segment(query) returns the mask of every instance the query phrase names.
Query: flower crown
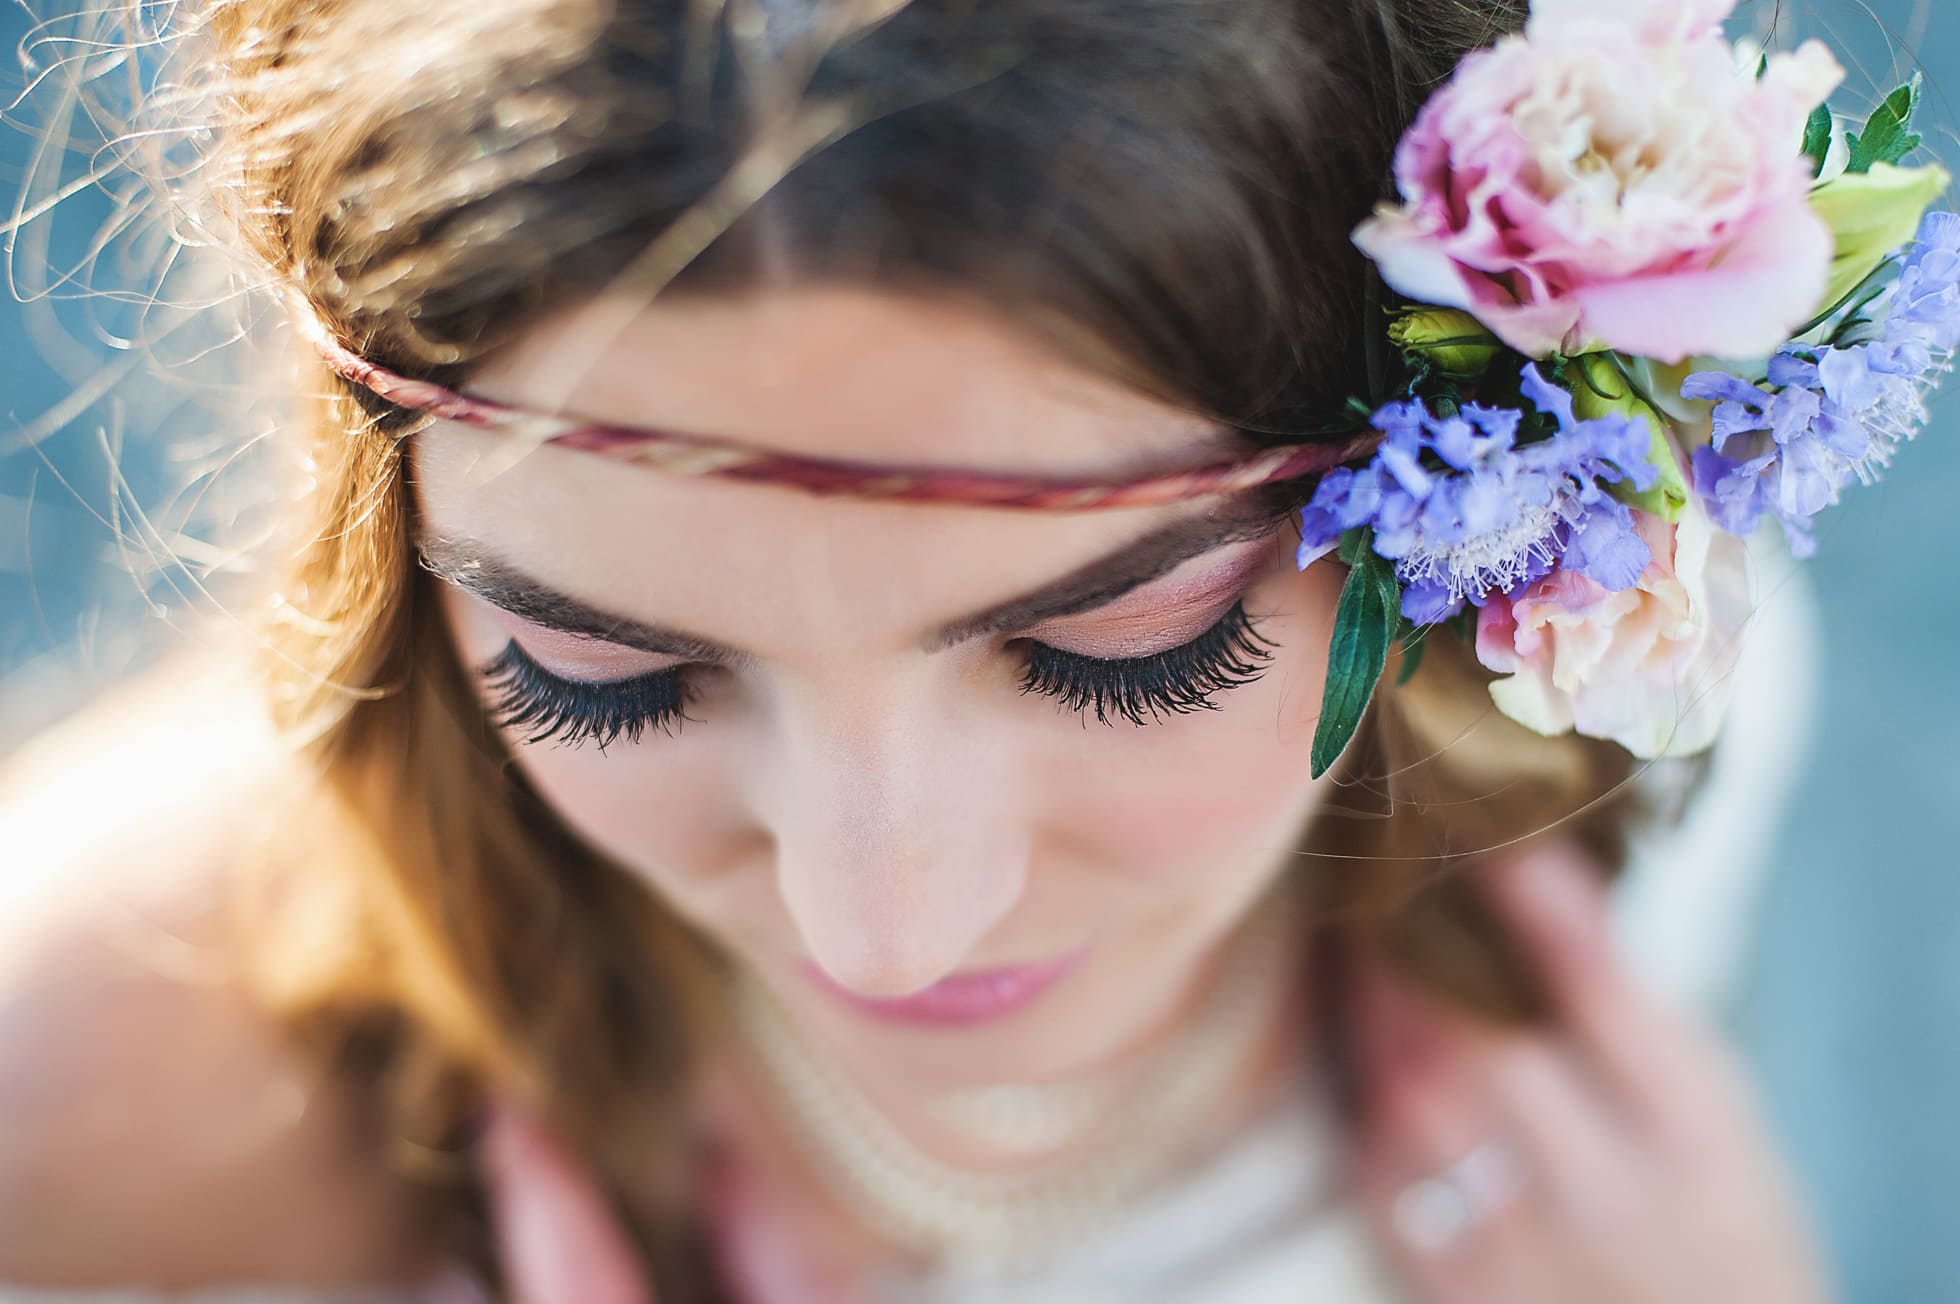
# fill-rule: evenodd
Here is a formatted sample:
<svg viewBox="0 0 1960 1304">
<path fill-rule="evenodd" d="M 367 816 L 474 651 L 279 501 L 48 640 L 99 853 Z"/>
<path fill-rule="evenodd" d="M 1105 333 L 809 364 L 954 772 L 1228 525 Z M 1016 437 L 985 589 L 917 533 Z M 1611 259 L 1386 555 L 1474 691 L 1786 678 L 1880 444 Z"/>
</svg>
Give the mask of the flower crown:
<svg viewBox="0 0 1960 1304">
<path fill-rule="evenodd" d="M 1304 511 L 1300 564 L 1336 549 L 1349 562 L 1312 766 L 1322 773 L 1347 745 L 1396 641 L 1412 674 L 1430 626 L 1448 623 L 1473 640 L 1500 711 L 1536 731 L 1610 738 L 1642 758 L 1695 753 L 1716 738 L 1751 600 L 1744 541 L 1773 517 L 1796 557 L 1813 551 L 1812 518 L 1854 481 L 1869 482 L 1927 420 L 1925 401 L 1960 340 L 1960 214 L 1926 211 L 1951 180 L 1939 166 L 1899 167 L 1921 139 L 1910 130 L 1919 81 L 1892 93 L 1855 134 L 1842 134 L 1825 100 L 1844 78 L 1836 59 L 1815 40 L 1788 54 L 1747 56 L 1721 32 L 1735 0 L 1535 0 L 1525 30 L 1466 56 L 1399 143 L 1394 169 L 1400 204 L 1384 205 L 1354 235 L 1390 289 L 1407 299 L 1388 330 L 1409 365 L 1406 387 L 1369 417 L 1384 440 L 1366 466 L 1329 473 Z"/>
<path fill-rule="evenodd" d="M 1383 205 L 1354 235 L 1398 300 L 1386 332 L 1404 365 L 1394 391 L 1355 399 L 1347 438 L 1266 450 L 1249 459 L 1111 482 L 870 465 L 791 455 L 653 429 L 581 424 L 403 378 L 359 357 L 303 311 L 297 318 L 331 368 L 397 406 L 681 473 L 781 484 L 811 492 L 1070 512 L 1158 504 L 1320 475 L 1301 517 L 1300 568 L 1334 552 L 1347 564 L 1310 765 L 1318 777 L 1344 752 L 1398 644 L 1401 679 L 1414 673 L 1434 627 L 1472 638 L 1498 709 L 1537 732 L 1610 738 L 1642 758 L 1696 753 L 1716 738 L 1752 597 L 1744 542 L 1773 518 L 1794 555 L 1813 551 L 1812 519 L 1854 481 L 1869 482 L 1926 422 L 1926 399 L 1960 343 L 1960 214 L 1926 211 L 1951 180 L 1938 165 L 1907 167 L 1919 82 L 1898 89 L 1852 134 L 1825 104 L 1844 72 L 1821 43 L 1750 58 L 1721 31 L 1735 0 L 1534 0 L 1525 30 L 1467 55 L 1400 141 L 1393 168 L 1400 203 Z"/>
</svg>

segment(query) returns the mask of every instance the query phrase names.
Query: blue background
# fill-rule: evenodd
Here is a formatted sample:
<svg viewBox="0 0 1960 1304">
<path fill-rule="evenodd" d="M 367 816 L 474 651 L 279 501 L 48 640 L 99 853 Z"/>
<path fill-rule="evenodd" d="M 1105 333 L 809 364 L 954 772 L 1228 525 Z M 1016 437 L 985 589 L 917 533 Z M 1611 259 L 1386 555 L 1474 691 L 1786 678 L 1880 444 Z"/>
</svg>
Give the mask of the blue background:
<svg viewBox="0 0 1960 1304">
<path fill-rule="evenodd" d="M 1960 696 L 1955 676 L 1960 638 L 1960 403 L 1952 394 L 1887 481 L 1845 496 L 1809 565 L 1824 617 L 1827 662 L 1816 745 L 1767 888 L 1736 1028 L 1825 1227 L 1848 1299 L 1864 1304 L 1960 1303 L 1960 862 Z M 1806 29 L 1826 37 L 1852 70 L 1851 90 L 1869 96 L 1908 77 L 1914 50 L 1928 80 L 1923 118 L 1930 148 L 1950 163 L 1960 160 L 1952 129 L 1960 119 L 1960 7 L 1949 0 L 1874 0 L 1870 7 L 1825 3 L 1803 10 Z"/>
<path fill-rule="evenodd" d="M 1855 492 L 1822 523 L 1820 552 L 1810 567 L 1824 614 L 1827 664 L 1818 740 L 1769 881 L 1733 1031 L 1754 1066 L 1777 1128 L 1820 1215 L 1846 1299 L 1864 1304 L 1960 1304 L 1960 946 L 1960 857 L 1954 850 L 1960 794 L 1960 694 L 1953 688 L 1960 637 L 1960 400 L 1953 400 L 1880 487 Z M 25 306 L 0 297 L 0 752 L 131 668 L 176 646 L 211 557 L 186 526 L 237 507 L 206 495 L 200 472 L 259 419 L 240 404 L 237 427 L 204 439 L 227 408 L 173 385 L 125 384 L 35 448 L 23 447 L 19 430 L 131 355 L 116 345 L 141 315 L 112 303 Z M 1806 32 L 1827 36 L 1854 73 L 1840 110 L 1904 79 L 1915 50 L 1929 77 L 1923 124 L 1948 162 L 1960 161 L 1952 130 L 1960 93 L 1960 6 L 1945 0 L 1874 0 L 1870 7 L 1824 2 L 1795 8 Z M 15 289 L 32 294 L 40 268 L 79 264 L 114 207 L 102 194 L 84 190 L 22 236 L 7 265 Z M 36 146 L 36 102 L 31 97 L 0 133 L 0 195 L 11 209 Z M 97 259 L 87 278 L 97 288 L 144 284 L 142 259 Z M 24 11 L 0 9 L 0 35 L 10 47 L 29 30 Z M 10 100 L 23 78 L 9 61 L 0 90 Z"/>
</svg>

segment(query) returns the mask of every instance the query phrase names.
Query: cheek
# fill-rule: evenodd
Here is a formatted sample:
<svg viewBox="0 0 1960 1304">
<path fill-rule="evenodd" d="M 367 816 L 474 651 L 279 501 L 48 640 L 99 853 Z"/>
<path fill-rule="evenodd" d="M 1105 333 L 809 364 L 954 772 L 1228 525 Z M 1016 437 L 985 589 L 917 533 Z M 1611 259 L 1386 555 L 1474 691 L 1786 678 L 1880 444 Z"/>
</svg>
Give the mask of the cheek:
<svg viewBox="0 0 1960 1304">
<path fill-rule="evenodd" d="M 650 730 L 639 744 L 618 743 L 603 752 L 589 742 L 581 745 L 526 744 L 520 731 L 505 729 L 503 735 L 516 767 L 553 812 L 586 843 L 653 884 L 683 906 L 741 854 L 742 827 L 729 811 L 731 793 L 730 764 L 711 724 L 683 723 L 672 737 Z M 491 709 L 486 683 L 474 669 L 502 650 L 509 634 L 480 605 L 445 588 L 442 597 L 445 618 L 478 702 Z"/>
<path fill-rule="evenodd" d="M 730 824 L 714 815 L 727 794 L 715 768 L 702 763 L 682 764 L 660 754 L 661 745 L 686 747 L 689 740 L 656 736 L 635 746 L 615 747 L 605 756 L 589 746 L 577 749 L 517 745 L 518 765 L 543 798 L 588 842 L 633 869 L 667 879 L 682 871 L 710 875 L 718 858 L 712 848 L 732 835 Z"/>
<path fill-rule="evenodd" d="M 601 757 L 595 751 L 532 746 L 517 748 L 517 763 L 539 794 L 585 843 L 613 860 L 688 922 L 732 945 L 761 953 L 780 949 L 787 921 L 773 875 L 766 871 L 772 856 L 770 840 L 745 812 L 736 771 L 721 762 L 702 728 L 700 737 L 655 738 Z"/>
<path fill-rule="evenodd" d="M 1049 756 L 1044 775 L 1044 824 L 1054 837 L 1071 842 L 1082 857 L 1174 887 L 1194 878 L 1269 867 L 1296 844 L 1305 824 L 1325 796 L 1326 785 L 1310 777 L 1311 740 L 1319 716 L 1332 614 L 1342 577 L 1318 566 L 1305 574 L 1287 575 L 1259 628 L 1276 649 L 1262 678 L 1217 698 L 1220 708 L 1143 728 L 1121 727 L 1063 739 L 1064 753 Z"/>
<path fill-rule="evenodd" d="M 1315 802 L 1305 778 L 1254 768 L 1232 769 L 1214 767 L 1204 773 L 1204 782 L 1167 783 L 1154 788 L 1139 787 L 1131 800 L 1082 808 L 1085 832 L 1098 841 L 1112 861 L 1151 872 L 1177 874 L 1215 869 L 1221 854 L 1270 846 L 1292 835 Z"/>
<path fill-rule="evenodd" d="M 1078 766 L 1074 779 L 1049 786 L 1051 828 L 1094 860 L 1128 876 L 1181 881 L 1195 875 L 1213 875 L 1255 859 L 1263 862 L 1292 845 L 1320 799 L 1322 786 L 1310 778 L 1307 745 L 1312 731 L 1268 724 L 1265 729 L 1188 728 L 1160 744 L 1136 740 L 1137 757 L 1089 775 Z"/>
</svg>

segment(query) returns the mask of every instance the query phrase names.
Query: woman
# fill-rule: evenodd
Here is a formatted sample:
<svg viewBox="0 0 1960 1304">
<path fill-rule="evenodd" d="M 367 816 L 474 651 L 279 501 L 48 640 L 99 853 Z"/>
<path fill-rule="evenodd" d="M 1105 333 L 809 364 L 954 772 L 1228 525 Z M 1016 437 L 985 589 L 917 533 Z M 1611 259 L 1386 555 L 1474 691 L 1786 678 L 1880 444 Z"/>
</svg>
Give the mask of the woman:
<svg viewBox="0 0 1960 1304">
<path fill-rule="evenodd" d="M 206 7 L 181 54 L 213 120 L 201 182 L 332 370 L 309 373 L 303 523 L 259 638 L 238 655 L 215 647 L 22 756 L 11 806 L 23 827 L 130 763 L 132 807 L 33 870 L 52 887 L 12 915 L 0 1072 L 0 1278 L 22 1289 L 275 1283 L 308 1298 L 376 1283 L 452 1297 L 490 1288 L 531 1304 L 623 1300 L 1822 1300 L 1823 1279 L 1737 1071 L 1710 1035 L 1641 993 L 1606 941 L 1602 883 L 1656 802 L 1625 750 L 1598 737 L 1543 735 L 1496 714 L 1474 653 L 1440 633 L 1403 652 L 1329 773 L 1315 760 L 1353 553 L 1299 564 L 1301 505 L 1355 451 L 1328 424 L 1384 365 L 1372 269 L 1351 244 L 1421 98 L 1523 8 L 1442 0 L 1080 4 L 613 6 L 573 0 L 231 0 Z M 1266 448 L 1320 450 L 1230 491 L 1160 493 L 1181 471 Z M 99 907 L 109 897 L 200 963 L 170 972 Z M 621 446 L 665 449 L 664 473 L 620 465 Z M 509 405 L 466 409 L 407 376 Z"/>
</svg>

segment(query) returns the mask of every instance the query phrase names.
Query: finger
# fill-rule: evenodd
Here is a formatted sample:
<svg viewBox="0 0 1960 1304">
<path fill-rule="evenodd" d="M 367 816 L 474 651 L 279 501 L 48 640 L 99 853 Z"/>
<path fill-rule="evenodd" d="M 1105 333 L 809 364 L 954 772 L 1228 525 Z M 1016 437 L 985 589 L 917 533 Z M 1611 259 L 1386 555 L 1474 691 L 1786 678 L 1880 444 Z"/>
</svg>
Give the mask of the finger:
<svg viewBox="0 0 1960 1304">
<path fill-rule="evenodd" d="M 1502 1298 L 1509 1304 L 1526 1299 L 1516 1291 L 1520 1267 L 1542 1253 L 1541 1216 L 1530 1205 L 1530 1181 L 1507 1137 L 1500 1135 L 1460 1067 L 1442 1059 L 1400 1065 L 1393 1077 L 1379 1082 L 1370 1101 L 1353 1168 L 1354 1186 L 1393 1263 L 1425 1304 L 1474 1304 Z"/>
<path fill-rule="evenodd" d="M 742 1304 L 840 1304 L 849 1294 L 840 1282 L 812 1259 L 792 1234 L 787 1219 L 756 1172 L 732 1155 L 721 1155 L 710 1166 L 705 1197 L 717 1252 L 726 1277 Z"/>
<path fill-rule="evenodd" d="M 1591 1072 L 1564 1047 L 1540 1035 L 1512 1035 L 1478 1065 L 1486 1099 L 1501 1134 L 1513 1139 L 1544 1199 L 1556 1208 L 1577 1214 L 1608 1198 L 1620 1176 L 1641 1161 L 1639 1141 Z"/>
<path fill-rule="evenodd" d="M 1394 975 L 1380 960 L 1362 954 L 1355 959 L 1350 980 L 1355 1048 L 1364 1095 L 1370 1083 L 1391 1075 L 1404 1065 L 1431 1060 L 1449 1035 L 1444 1020 L 1422 997 Z"/>
<path fill-rule="evenodd" d="M 1404 1166 L 1415 1172 L 1443 1165 L 1475 1144 L 1488 1127 L 1488 1120 L 1472 1098 L 1465 1075 L 1446 1061 L 1432 1059 L 1420 1062 L 1405 1062 L 1371 1082 L 1361 1120 L 1370 1138 L 1392 1150 Z"/>
<path fill-rule="evenodd" d="M 1404 1185 L 1453 1169 L 1488 1146 L 1493 1136 L 1492 1113 L 1484 1096 L 1478 1062 L 1483 1051 L 1479 1043 L 1401 983 L 1376 968 L 1358 985 L 1366 1058 L 1359 1141 L 1364 1160 Z M 1444 1249 L 1421 1229 L 1431 1221 L 1406 1200 L 1389 1212 L 1398 1232 L 1422 1242 L 1414 1248 L 1436 1251 Z"/>
<path fill-rule="evenodd" d="M 1364 1160 L 1353 1175 L 1353 1188 L 1397 1279 L 1409 1287 L 1409 1298 L 1425 1304 L 1535 1304 L 1545 1297 L 1546 1278 L 1558 1278 L 1556 1240 L 1547 1232 L 1541 1210 L 1530 1192 L 1476 1215 L 1469 1225 L 1443 1246 L 1426 1243 L 1409 1228 L 1439 1214 L 1408 1211 L 1409 1202 L 1421 1200 L 1424 1177 L 1411 1178 L 1404 1170 L 1376 1155 Z M 1573 1304 L 1568 1294 L 1558 1304 Z"/>
<path fill-rule="evenodd" d="M 445 1266 L 417 1296 L 421 1304 L 494 1304 L 489 1289 L 475 1272 L 460 1263 L 452 1263 Z"/>
<path fill-rule="evenodd" d="M 1561 1040 L 1545 1034 L 1494 1030 L 1451 1012 L 1371 960 L 1357 969 L 1355 987 L 1364 1073 L 1363 1121 L 1353 1176 L 1361 1197 L 1399 1269 L 1426 1304 L 1569 1304 L 1573 1216 L 1592 1183 L 1606 1181 L 1633 1144 L 1614 1103 Z"/>
<path fill-rule="evenodd" d="M 537 1118 L 512 1101 L 494 1104 L 482 1143 L 494 1226 L 504 1276 L 513 1304 L 652 1304 L 652 1293 L 639 1266 L 636 1253 L 599 1190 Z"/>
<path fill-rule="evenodd" d="M 1611 930 L 1609 902 L 1604 883 L 1589 860 L 1567 844 L 1551 841 L 1493 866 L 1483 877 L 1491 901 L 1524 947 L 1541 979 L 1560 1026 L 1610 1091 L 1640 1120 L 1658 1116 L 1690 1086 L 1695 1076 L 1692 1048 L 1680 1022 L 1644 991 L 1621 961 Z"/>
</svg>

